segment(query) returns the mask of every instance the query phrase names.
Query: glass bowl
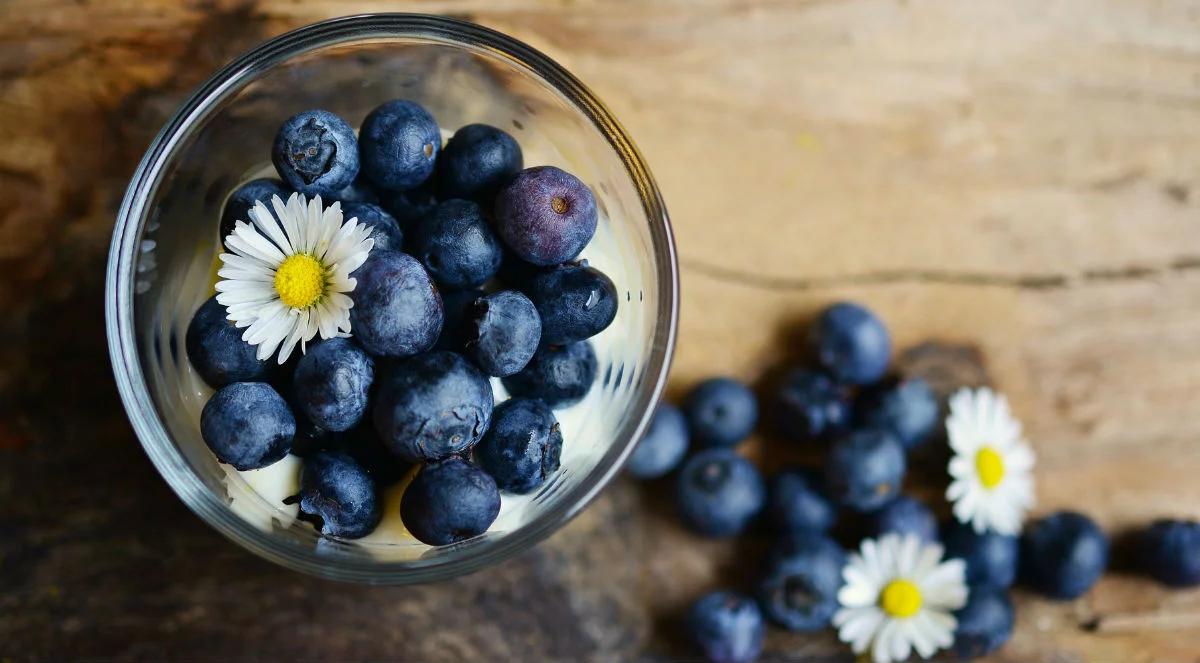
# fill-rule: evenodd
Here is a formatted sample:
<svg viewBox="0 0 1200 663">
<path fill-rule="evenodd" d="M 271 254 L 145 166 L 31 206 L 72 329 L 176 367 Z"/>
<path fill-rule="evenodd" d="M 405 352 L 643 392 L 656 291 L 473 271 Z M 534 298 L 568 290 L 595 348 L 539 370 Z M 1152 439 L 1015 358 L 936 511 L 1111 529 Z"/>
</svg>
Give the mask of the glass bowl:
<svg viewBox="0 0 1200 663">
<path fill-rule="evenodd" d="M 312 25 L 270 40 L 227 65 L 194 93 L 157 135 L 130 183 L 117 219 L 107 271 L 106 310 L 109 345 L 118 387 L 136 433 L 159 472 L 192 510 L 226 536 L 261 557 L 303 572 L 338 580 L 390 584 L 434 581 L 474 571 L 528 549 L 576 515 L 618 471 L 646 427 L 665 383 L 676 332 L 678 292 L 676 256 L 665 208 L 647 165 L 605 106 L 571 74 L 539 52 L 500 33 L 461 21 L 421 15 L 386 14 L 348 17 Z M 408 98 L 427 106 L 445 129 L 479 121 L 509 130 L 522 145 L 526 165 L 553 164 L 569 170 L 593 187 L 600 212 L 599 230 L 583 257 L 614 279 L 621 299 L 615 322 L 594 341 L 600 364 L 596 383 L 584 402 L 559 412 L 565 439 L 562 469 L 533 496 L 505 497 L 501 516 L 486 534 L 453 546 L 429 547 L 412 540 L 343 542 L 321 537 L 270 493 L 270 468 L 243 474 L 217 463 L 199 436 L 199 412 L 210 393 L 187 363 L 182 340 L 193 312 L 211 293 L 219 215 L 226 198 L 241 182 L 270 173 L 269 148 L 277 127 L 290 115 L 309 108 L 327 108 L 357 125 L 371 108 L 391 98 Z M 385 522 L 399 521 L 395 499 L 385 503 Z"/>
</svg>

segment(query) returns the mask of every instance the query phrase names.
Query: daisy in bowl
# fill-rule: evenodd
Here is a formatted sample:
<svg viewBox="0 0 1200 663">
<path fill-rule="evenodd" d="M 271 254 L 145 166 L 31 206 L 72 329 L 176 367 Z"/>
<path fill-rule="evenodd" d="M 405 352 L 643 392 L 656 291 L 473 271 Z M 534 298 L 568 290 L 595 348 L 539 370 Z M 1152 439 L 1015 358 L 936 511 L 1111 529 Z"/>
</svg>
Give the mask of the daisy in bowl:
<svg viewBox="0 0 1200 663">
<path fill-rule="evenodd" d="M 956 620 L 952 613 L 966 604 L 968 596 L 964 562 L 958 559 L 943 560 L 943 548 L 940 544 L 923 542 L 916 534 L 900 535 L 895 533 L 863 541 L 859 552 L 851 554 L 842 572 L 844 583 L 838 594 L 839 608 L 833 619 L 839 638 L 848 643 L 857 655 L 869 650 L 873 663 L 887 663 L 906 660 L 914 650 L 924 659 L 953 644 Z"/>
<path fill-rule="evenodd" d="M 349 336 L 351 299 L 348 295 L 358 284 L 349 275 L 365 262 L 373 245 L 370 226 L 358 223 L 356 217 L 344 222 L 339 202 L 325 209 L 319 195 L 308 201 L 303 194 L 293 193 L 285 203 L 277 194 L 271 199 L 274 214 L 259 200 L 248 212 L 253 224 L 238 220 L 224 244 L 233 253 L 222 253 L 216 288 L 218 302 L 227 308 L 227 318 L 239 328 L 245 328 L 242 339 L 257 347 L 257 358 L 264 361 L 278 351 L 278 364 L 284 364 L 298 343 L 304 353 L 307 343 L 319 333 L 322 339 Z"/>
<path fill-rule="evenodd" d="M 952 480 L 945 497 L 953 504 L 953 513 L 961 523 L 969 523 L 978 534 L 990 529 L 1004 535 L 1018 535 L 1025 516 L 1034 503 L 1033 469 L 1035 457 L 1030 445 L 1023 439 L 1021 424 L 1012 416 L 1006 398 L 985 387 L 975 390 L 964 388 L 955 393 L 949 400 L 950 413 L 946 421 L 949 443 L 954 453 L 947 467 Z"/>
</svg>

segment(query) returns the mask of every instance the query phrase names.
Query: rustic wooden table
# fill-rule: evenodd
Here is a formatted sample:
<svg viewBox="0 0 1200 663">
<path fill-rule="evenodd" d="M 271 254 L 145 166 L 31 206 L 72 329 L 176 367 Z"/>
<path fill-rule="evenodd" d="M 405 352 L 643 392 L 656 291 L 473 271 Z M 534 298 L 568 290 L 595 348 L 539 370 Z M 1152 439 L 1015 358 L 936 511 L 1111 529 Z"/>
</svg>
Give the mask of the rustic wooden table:
<svg viewBox="0 0 1200 663">
<path fill-rule="evenodd" d="M 672 393 L 714 372 L 755 379 L 795 350 L 797 325 L 830 300 L 854 297 L 886 317 L 912 370 L 959 381 L 988 381 L 1009 394 L 1037 449 L 1040 508 L 1081 507 L 1114 532 L 1160 515 L 1200 515 L 1200 2 L 1103 0 L 879 0 L 600 2 L 533 0 L 449 2 L 6 0 L 0 15 L 0 490 L 0 660 L 127 659 L 387 659 L 423 661 L 681 660 L 690 654 L 678 639 L 674 616 L 699 591 L 751 575 L 753 553 L 724 543 L 700 542 L 680 530 L 653 491 L 619 480 L 591 509 L 536 550 L 493 570 L 444 584 L 400 589 L 347 586 L 305 578 L 265 563 L 227 542 L 188 512 L 146 461 L 124 417 L 112 384 L 102 323 L 102 274 L 113 218 L 128 177 L 155 131 L 190 89 L 226 60 L 263 39 L 313 20 L 373 9 L 455 14 L 503 30 L 542 48 L 590 84 L 624 122 L 655 170 L 676 224 L 685 296 Z M 1200 592 L 1169 592 L 1133 577 L 1113 574 L 1076 603 L 1054 604 L 1018 592 L 1018 633 L 995 661 L 1200 662 Z M 849 661 L 833 637 L 773 634 L 764 661 Z"/>
</svg>

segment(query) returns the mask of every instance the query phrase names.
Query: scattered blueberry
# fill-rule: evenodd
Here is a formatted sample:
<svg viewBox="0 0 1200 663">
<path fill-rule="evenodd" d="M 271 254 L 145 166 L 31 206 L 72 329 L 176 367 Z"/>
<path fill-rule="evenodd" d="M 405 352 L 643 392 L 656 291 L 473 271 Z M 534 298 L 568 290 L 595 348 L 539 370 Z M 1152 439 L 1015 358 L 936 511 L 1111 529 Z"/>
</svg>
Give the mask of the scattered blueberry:
<svg viewBox="0 0 1200 663">
<path fill-rule="evenodd" d="M 426 109 L 411 101 L 393 100 L 376 107 L 364 120 L 360 132 L 360 143 L 363 171 L 376 186 L 392 190 L 412 189 L 425 182 L 431 176 L 437 156 L 441 149 L 441 134 L 436 122 Z"/>
<path fill-rule="evenodd" d="M 460 200 L 449 200 L 438 205 L 435 210 L 417 223 L 412 241 L 412 253 L 419 258 L 438 284 L 450 288 L 471 288 L 480 286 L 492 278 L 499 269 L 503 249 L 479 207 L 475 202 Z"/>
<path fill-rule="evenodd" d="M 871 512 L 884 506 L 898 495 L 906 472 L 906 461 L 903 447 L 891 434 L 880 430 L 866 429 L 852 432 L 838 440 L 831 449 L 826 461 L 825 478 L 831 495 L 842 504 L 858 511 Z"/>
<path fill-rule="evenodd" d="M 326 202 L 331 203 L 336 200 L 342 203 L 343 207 L 352 203 L 365 203 L 374 205 L 379 203 L 379 198 L 371 184 L 361 171 L 354 181 L 335 194 Z"/>
<path fill-rule="evenodd" d="M 288 454 L 296 429 L 295 418 L 282 397 L 268 384 L 257 382 L 238 382 L 223 387 L 212 396 L 202 410 L 201 429 L 202 438 L 219 460 L 243 471 L 257 469 L 273 464 Z"/>
<path fill-rule="evenodd" d="M 794 469 L 779 472 L 771 478 L 768 488 L 768 514 L 775 529 L 782 534 L 821 533 L 831 530 L 837 519 L 837 508 L 823 490 L 823 481 L 817 472 L 806 469 Z"/>
<path fill-rule="evenodd" d="M 443 318 L 441 299 L 428 274 L 418 261 L 410 256 L 396 251 L 380 251 L 372 250 L 366 262 L 353 273 L 358 282 L 353 294 L 354 305 L 350 310 L 351 324 L 355 340 L 374 356 L 403 357 L 418 354 L 431 348 L 441 333 Z"/>
<path fill-rule="evenodd" d="M 763 509 L 766 499 L 766 491 L 762 477 L 752 463 L 728 449 L 710 449 L 694 455 L 685 462 L 678 478 L 676 497 L 681 516 L 685 524 L 699 534 L 714 537 L 728 537 L 742 532 Z"/>
<path fill-rule="evenodd" d="M 713 592 L 697 600 L 690 609 L 688 620 L 690 635 L 711 663 L 748 663 L 755 660 L 762 651 L 765 635 L 765 627 L 761 611 L 755 602 L 747 597 L 730 592 Z"/>
<path fill-rule="evenodd" d="M 781 432 L 797 441 L 806 441 L 838 433 L 845 429 L 850 419 L 850 404 L 844 389 L 827 376 L 821 373 L 801 368 L 792 370 L 784 377 L 776 397 L 776 421 Z"/>
<path fill-rule="evenodd" d="M 408 531 L 419 540 L 429 545 L 447 545 L 468 539 L 486 532 L 498 515 L 501 501 L 496 483 L 486 472 L 458 457 L 452 457 L 445 460 L 426 464 L 419 472 L 405 491 L 401 501 L 401 518 Z"/>
<path fill-rule="evenodd" d="M 305 460 L 300 477 L 300 493 L 283 501 L 288 504 L 299 504 L 298 519 L 311 523 L 323 535 L 349 539 L 361 538 L 372 532 L 380 521 L 382 515 L 375 484 L 365 469 L 349 456 L 340 452 L 321 452 Z"/>
<path fill-rule="evenodd" d="M 381 251 L 385 250 L 402 251 L 404 242 L 404 235 L 397 221 L 379 205 L 368 202 L 345 202 L 342 206 L 344 219 L 356 218 L 361 223 L 372 229 L 371 237 L 374 241 L 372 251 Z"/>
<path fill-rule="evenodd" d="M 374 378 L 374 361 L 361 349 L 346 338 L 333 338 L 322 341 L 308 350 L 300 360 L 295 370 L 294 385 L 297 403 L 309 420 L 317 426 L 332 432 L 346 431 L 355 426 L 362 418 L 368 407 L 368 392 Z"/>
<path fill-rule="evenodd" d="M 311 110 L 299 113 L 285 121 L 276 135 L 272 149 L 272 160 L 280 176 L 289 187 L 308 196 L 320 195 L 333 200 L 339 192 L 354 181 L 360 169 L 358 142 L 353 130 L 345 121 L 330 112 L 322 110 Z"/>
<path fill-rule="evenodd" d="M 540 166 L 520 171 L 495 197 L 495 220 L 497 232 L 507 245 L 520 258 L 535 265 L 548 266 L 566 262 L 576 257 L 590 241 L 597 227 L 597 210 L 595 198 L 588 186 L 571 174 L 553 166 Z"/>
<path fill-rule="evenodd" d="M 504 386 L 512 395 L 541 399 L 553 408 L 567 407 L 580 401 L 587 395 L 596 379 L 597 359 L 589 341 L 584 341 L 562 346 L 542 346 L 522 371 L 503 379 Z"/>
<path fill-rule="evenodd" d="M 525 286 L 524 290 L 536 308 L 542 322 L 542 342 L 546 344 L 562 344 L 584 340 L 599 333 L 609 326 L 616 316 L 618 301 L 616 288 L 611 280 L 600 271 L 585 265 L 565 265 L 560 267 L 540 272 L 531 278 Z"/>
<path fill-rule="evenodd" d="M 478 298 L 472 306 L 472 320 L 467 327 L 464 352 L 489 375 L 499 377 L 514 375 L 526 367 L 538 348 L 541 338 L 542 326 L 538 313 L 533 304 L 526 296 L 516 291 L 504 290 Z"/>
<path fill-rule="evenodd" d="M 886 373 L 891 356 L 891 343 L 888 331 L 880 319 L 867 309 L 854 303 L 842 302 L 833 305 L 823 311 L 812 329 L 812 341 L 819 364 L 835 378 L 844 383 L 863 385 L 876 382 Z"/>
<path fill-rule="evenodd" d="M 473 451 L 476 463 L 492 476 L 501 490 L 521 494 L 529 493 L 542 485 L 559 467 L 563 441 L 558 422 L 549 407 L 539 400 L 533 399 L 513 398 L 495 407 L 490 428 Z"/>
<path fill-rule="evenodd" d="M 970 590 L 967 604 L 955 613 L 957 624 L 954 637 L 953 650 L 960 659 L 968 660 L 985 656 L 996 651 L 1010 639 L 1014 625 L 1014 611 L 1012 603 L 1003 590 L 992 587 L 973 587 Z"/>
<path fill-rule="evenodd" d="M 1066 600 L 1077 598 L 1087 592 L 1101 576 L 1107 566 L 1109 550 L 1108 539 L 1096 524 L 1086 516 L 1075 512 L 1061 511 L 1050 515 L 1027 527 L 1022 540 L 1021 561 L 1034 588 L 1051 598 Z"/>
<path fill-rule="evenodd" d="M 234 191 L 224 205 L 219 228 L 220 238 L 223 243 L 225 238 L 234 231 L 237 221 L 253 224 L 248 211 L 260 200 L 268 209 L 272 209 L 272 198 L 277 195 L 286 203 L 292 192 L 281 181 L 271 178 L 262 178 L 249 181 Z"/>
<path fill-rule="evenodd" d="M 904 380 L 867 396 L 862 406 L 862 414 L 865 426 L 882 428 L 891 431 L 906 449 L 911 449 L 926 441 L 938 427 L 941 422 L 937 398 L 926 381 L 917 378 Z"/>
<path fill-rule="evenodd" d="M 732 447 L 746 438 L 753 430 L 757 421 L 758 410 L 756 397 L 746 385 L 731 378 L 711 378 L 697 385 L 687 398 L 684 407 L 692 439 L 699 447 Z"/>
<path fill-rule="evenodd" d="M 846 560 L 846 553 L 838 544 L 821 534 L 808 533 L 787 538 L 771 555 L 757 589 L 759 604 L 768 618 L 791 631 L 808 632 L 818 631 L 828 626 L 839 605 L 837 595 L 842 585 L 841 573 Z"/>
<path fill-rule="evenodd" d="M 981 534 L 975 532 L 971 526 L 958 523 L 954 523 L 944 530 L 943 537 L 947 557 L 963 559 L 966 565 L 966 581 L 969 586 L 989 586 L 1003 589 L 1010 587 L 1015 581 L 1018 573 L 1020 547 L 1018 538 L 989 531 Z"/>
<path fill-rule="evenodd" d="M 500 129 L 484 124 L 471 124 L 459 128 L 448 141 L 438 160 L 437 169 L 438 194 L 445 199 L 460 198 L 465 199 L 490 200 L 498 189 L 522 169 L 523 161 L 521 148 L 512 136 Z"/>
<path fill-rule="evenodd" d="M 467 451 L 478 442 L 488 427 L 494 405 L 492 389 L 487 377 L 460 355 L 450 352 L 430 352 L 398 363 L 382 374 L 373 413 L 375 427 L 384 443 L 402 459 L 414 462 L 438 460 Z"/>
<path fill-rule="evenodd" d="M 398 222 L 402 230 L 407 232 L 414 228 L 417 223 L 436 208 L 437 204 L 431 183 L 428 182 L 415 188 L 402 191 L 384 192 L 381 199 L 381 204 Z"/>
<path fill-rule="evenodd" d="M 1176 587 L 1191 587 L 1200 585 L 1200 523 L 1192 520 L 1164 520 L 1155 521 L 1142 535 L 1140 542 L 1140 560 L 1142 568 L 1152 577 L 1169 586 Z"/>
<path fill-rule="evenodd" d="M 185 335 L 185 347 L 190 363 L 208 385 L 214 388 L 219 388 L 231 383 L 261 380 L 270 374 L 274 367 L 271 360 L 257 360 L 257 348 L 242 340 L 243 329 L 239 329 L 226 319 L 226 308 L 213 296 L 200 306 L 190 322 Z"/>
<path fill-rule="evenodd" d="M 687 451 L 689 442 L 686 420 L 679 409 L 667 403 L 660 403 L 646 433 L 636 446 L 627 463 L 626 469 L 631 475 L 640 479 L 649 479 L 661 477 L 675 469 L 682 461 Z"/>
<path fill-rule="evenodd" d="M 932 511 L 922 502 L 909 496 L 901 495 L 872 514 L 872 528 L 877 537 L 887 533 L 897 533 L 903 535 L 912 534 L 926 542 L 936 542 L 938 538 L 938 522 Z"/>
</svg>

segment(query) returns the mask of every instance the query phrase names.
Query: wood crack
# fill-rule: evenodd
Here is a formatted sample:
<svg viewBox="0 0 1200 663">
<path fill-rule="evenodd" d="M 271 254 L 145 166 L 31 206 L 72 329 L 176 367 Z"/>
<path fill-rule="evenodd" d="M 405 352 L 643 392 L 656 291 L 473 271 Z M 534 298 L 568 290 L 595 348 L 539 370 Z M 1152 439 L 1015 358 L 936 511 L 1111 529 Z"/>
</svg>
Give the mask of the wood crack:
<svg viewBox="0 0 1200 663">
<path fill-rule="evenodd" d="M 681 258 L 681 267 L 719 281 L 756 289 L 772 291 L 799 291 L 825 289 L 850 286 L 881 286 L 905 284 L 922 284 L 1003 288 L 1039 291 L 1061 289 L 1083 285 L 1151 280 L 1183 272 L 1200 271 L 1200 255 L 1178 256 L 1162 265 L 1132 265 L 1090 268 L 1078 273 L 1056 272 L 1007 274 L 953 270 L 897 268 L 827 276 L 785 276 L 755 273 L 694 258 Z"/>
</svg>

